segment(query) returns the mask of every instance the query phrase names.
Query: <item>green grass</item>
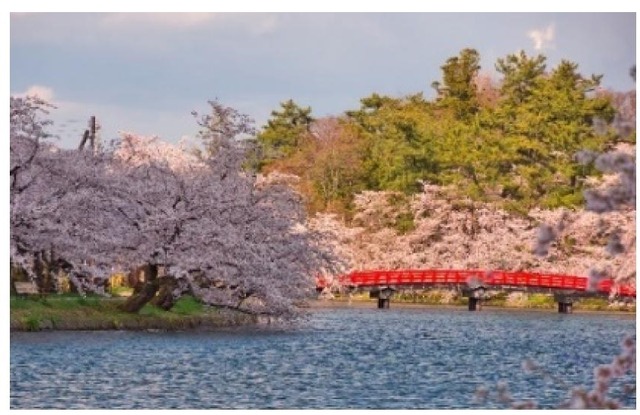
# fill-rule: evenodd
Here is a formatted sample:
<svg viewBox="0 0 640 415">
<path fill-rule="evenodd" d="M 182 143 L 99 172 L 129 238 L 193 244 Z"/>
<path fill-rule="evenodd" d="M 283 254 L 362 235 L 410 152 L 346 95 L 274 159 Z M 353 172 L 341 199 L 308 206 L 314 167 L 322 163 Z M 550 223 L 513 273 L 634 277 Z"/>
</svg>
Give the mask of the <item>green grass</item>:
<svg viewBox="0 0 640 415">
<path fill-rule="evenodd" d="M 547 294 L 534 293 L 529 295 L 525 306 L 528 308 L 552 308 L 557 306 L 554 300 L 553 295 Z"/>
<path fill-rule="evenodd" d="M 202 313 L 204 309 L 204 305 L 192 296 L 185 296 L 180 299 L 174 306 L 171 311 L 178 314 L 187 315 L 194 315 Z"/>
<path fill-rule="evenodd" d="M 611 306 L 607 299 L 601 298 L 582 298 L 574 305 L 574 309 L 578 310 L 599 311 L 622 311 L 635 312 L 636 308 L 635 303 L 624 305 L 617 305 Z"/>
<path fill-rule="evenodd" d="M 83 296 L 68 294 L 62 294 L 43 297 L 25 298 L 12 296 L 10 300 L 10 314 L 11 330 L 34 331 L 49 329 L 74 330 L 95 330 L 124 329 L 141 330 L 148 329 L 181 330 L 205 325 L 215 327 L 251 323 L 253 318 L 243 314 L 231 315 L 227 313 L 223 315 L 214 308 L 204 306 L 193 297 L 185 296 L 178 301 L 172 310 L 166 311 L 147 303 L 138 314 L 122 312 L 118 307 L 127 299 L 115 297 L 109 298 L 94 296 Z"/>
</svg>

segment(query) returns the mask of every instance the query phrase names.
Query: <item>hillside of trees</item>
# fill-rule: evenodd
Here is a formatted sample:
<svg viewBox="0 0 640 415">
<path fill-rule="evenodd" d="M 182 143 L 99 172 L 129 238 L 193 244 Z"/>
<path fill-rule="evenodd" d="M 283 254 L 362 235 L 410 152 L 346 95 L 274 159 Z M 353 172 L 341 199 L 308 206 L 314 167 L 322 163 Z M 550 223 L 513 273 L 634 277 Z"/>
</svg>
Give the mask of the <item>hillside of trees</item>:
<svg viewBox="0 0 640 415">
<path fill-rule="evenodd" d="M 481 72 L 479 53 L 467 48 L 441 65 L 442 79 L 433 83 L 438 97 L 427 101 L 421 92 L 397 98 L 374 93 L 361 100 L 361 107 L 338 116 L 315 119 L 310 107 L 303 107 L 290 100 L 283 102 L 257 136 L 255 166 L 264 173 L 278 171 L 299 176 L 298 189 L 306 198 L 311 228 L 331 235 L 332 247 L 351 269 L 386 269 L 439 268 L 529 270 L 615 278 L 624 282 L 635 281 L 635 91 L 613 92 L 600 87 L 602 76 L 580 74 L 577 64 L 564 60 L 548 69 L 544 55 L 530 56 L 522 52 L 497 60 L 495 67 L 502 78 L 495 80 Z"/>
<path fill-rule="evenodd" d="M 322 213 L 314 216 L 309 223 L 309 228 L 332 235 L 328 238 L 337 255 L 344 259 L 351 269 L 465 269 L 531 271 L 587 276 L 595 280 L 612 277 L 620 282 L 631 283 L 635 282 L 635 209 L 624 209 L 603 213 L 598 213 L 582 209 L 532 209 L 527 216 L 511 213 L 488 203 L 458 199 L 454 188 L 426 185 L 422 192 L 407 197 L 397 192 L 379 192 L 367 191 L 356 195 L 354 217 L 349 226 L 335 214 Z M 415 223 L 410 230 L 400 227 L 408 214 Z M 545 245 L 543 230 L 547 228 L 554 238 Z M 398 209 L 398 201 L 404 199 L 409 204 L 407 208 Z"/>
<path fill-rule="evenodd" d="M 583 192 L 590 178 L 600 176 L 592 163 L 582 163 L 579 154 L 609 151 L 622 142 L 635 144 L 635 91 L 624 93 L 608 91 L 600 87 L 602 76 L 580 74 L 577 63 L 566 61 L 548 69 L 544 55 L 530 56 L 522 52 L 497 60 L 495 67 L 501 78 L 496 81 L 481 72 L 479 53 L 472 49 L 465 49 L 442 64 L 442 79 L 432 83 L 438 97 L 428 101 L 421 92 L 396 98 L 375 93 L 362 99 L 360 108 L 346 111 L 341 115 L 315 119 L 310 107 L 301 106 L 290 100 L 283 102 L 257 136 L 253 163 L 262 172 L 280 171 L 301 177 L 299 189 L 306 197 L 309 212 L 333 212 L 350 221 L 355 212 L 355 196 L 362 191 L 396 191 L 409 195 L 420 193 L 424 183 L 454 187 L 460 197 L 490 203 L 510 211 L 525 214 L 532 208 L 576 208 L 584 203 Z"/>
</svg>

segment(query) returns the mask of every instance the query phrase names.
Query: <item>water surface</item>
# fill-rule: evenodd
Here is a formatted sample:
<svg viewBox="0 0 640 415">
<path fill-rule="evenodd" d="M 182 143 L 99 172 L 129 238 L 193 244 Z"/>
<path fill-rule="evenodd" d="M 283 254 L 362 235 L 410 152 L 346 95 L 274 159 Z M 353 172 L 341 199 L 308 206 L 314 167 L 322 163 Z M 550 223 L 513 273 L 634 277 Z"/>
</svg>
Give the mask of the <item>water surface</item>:
<svg viewBox="0 0 640 415">
<path fill-rule="evenodd" d="M 562 315 L 547 311 L 485 310 L 475 314 L 462 309 L 411 308 L 380 310 L 371 308 L 315 309 L 308 320 L 292 328 L 245 328 L 211 332 L 152 333 L 146 332 L 67 332 L 11 333 L 10 400 L 12 408 L 102 408 L 125 409 L 150 408 L 344 408 L 357 409 L 392 408 L 483 408 L 500 406 L 494 401 L 475 404 L 472 397 L 479 384 L 492 389 L 499 380 L 506 380 L 515 399 L 535 399 L 544 407 L 553 407 L 565 398 L 569 385 L 591 386 L 594 365 L 608 363 L 620 350 L 620 342 L 625 334 L 635 334 L 635 316 L 612 314 L 582 314 Z M 552 379 L 523 372 L 521 365 L 524 358 L 532 358 L 557 377 Z M 635 407 L 635 396 L 625 400 L 625 406 Z M 627 382 L 635 383 L 635 378 L 626 378 Z"/>
</svg>

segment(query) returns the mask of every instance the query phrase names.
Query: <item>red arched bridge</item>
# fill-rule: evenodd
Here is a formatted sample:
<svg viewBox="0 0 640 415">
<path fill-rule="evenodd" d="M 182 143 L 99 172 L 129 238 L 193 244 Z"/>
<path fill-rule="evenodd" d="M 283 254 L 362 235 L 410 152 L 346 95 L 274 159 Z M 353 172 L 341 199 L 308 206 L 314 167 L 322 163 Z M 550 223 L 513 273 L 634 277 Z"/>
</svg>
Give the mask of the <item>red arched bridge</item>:
<svg viewBox="0 0 640 415">
<path fill-rule="evenodd" d="M 465 296 L 469 297 L 469 310 L 478 310 L 482 300 L 487 298 L 486 291 L 490 289 L 509 291 L 541 291 L 554 293 L 559 305 L 559 312 L 571 312 L 572 304 L 576 297 L 597 296 L 608 296 L 614 294 L 619 297 L 636 297 L 636 290 L 634 285 L 617 285 L 610 279 L 603 279 L 590 286 L 589 279 L 585 277 L 559 274 L 515 271 L 455 270 L 371 270 L 367 271 L 355 271 L 330 280 L 321 277 L 317 279 L 317 288 L 319 292 L 327 288 L 345 288 L 351 290 L 369 290 L 378 300 L 378 307 L 387 308 L 393 291 L 406 287 L 420 288 L 437 287 L 453 287 L 461 290 Z"/>
</svg>

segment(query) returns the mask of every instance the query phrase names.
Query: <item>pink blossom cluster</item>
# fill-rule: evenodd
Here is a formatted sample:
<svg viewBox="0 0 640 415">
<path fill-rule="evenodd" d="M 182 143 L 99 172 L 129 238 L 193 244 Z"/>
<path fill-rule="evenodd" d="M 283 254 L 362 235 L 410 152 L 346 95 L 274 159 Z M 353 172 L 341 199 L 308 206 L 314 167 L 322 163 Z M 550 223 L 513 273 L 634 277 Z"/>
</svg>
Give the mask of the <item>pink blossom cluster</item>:
<svg viewBox="0 0 640 415">
<path fill-rule="evenodd" d="M 38 129 L 37 105 L 30 107 L 12 99 L 11 159 L 15 184 L 11 192 L 11 257 L 13 264 L 21 266 L 35 281 L 34 260 L 46 257 L 51 266 L 67 274 L 78 290 L 100 291 L 105 280 L 116 271 L 124 272 L 145 264 L 162 265 L 165 275 L 175 279 L 175 297 L 189 291 L 209 304 L 238 309 L 257 314 L 286 315 L 295 313 L 296 305 L 311 294 L 318 269 L 332 269 L 332 254 L 324 249 L 323 234 L 307 229 L 300 196 L 280 177 L 258 177 L 243 172 L 244 149 L 224 133 L 228 128 L 212 132 L 216 138 L 215 151 L 196 154 L 155 138 L 126 133 L 113 147 L 96 152 L 63 150 L 47 143 L 42 129 Z M 217 128 L 213 118 L 206 118 Z"/>
<path fill-rule="evenodd" d="M 361 226 L 348 226 L 335 215 L 321 214 L 310 220 L 310 227 L 333 233 L 333 250 L 346 261 L 350 270 L 371 269 L 490 269 L 539 271 L 587 276 L 592 269 L 604 270 L 606 276 L 627 282 L 635 282 L 635 208 L 615 210 L 601 214 L 583 209 L 571 211 L 565 209 L 553 210 L 534 209 L 525 216 L 511 213 L 488 204 L 455 198 L 449 189 L 425 184 L 423 192 L 411 198 L 410 206 L 416 228 L 402 235 L 390 226 L 383 225 L 397 212 L 397 206 L 389 203 L 391 194 L 387 192 L 367 192 L 357 195 L 355 202 L 357 212 L 353 221 Z M 544 256 L 540 251 L 540 238 L 546 241 Z"/>
</svg>

